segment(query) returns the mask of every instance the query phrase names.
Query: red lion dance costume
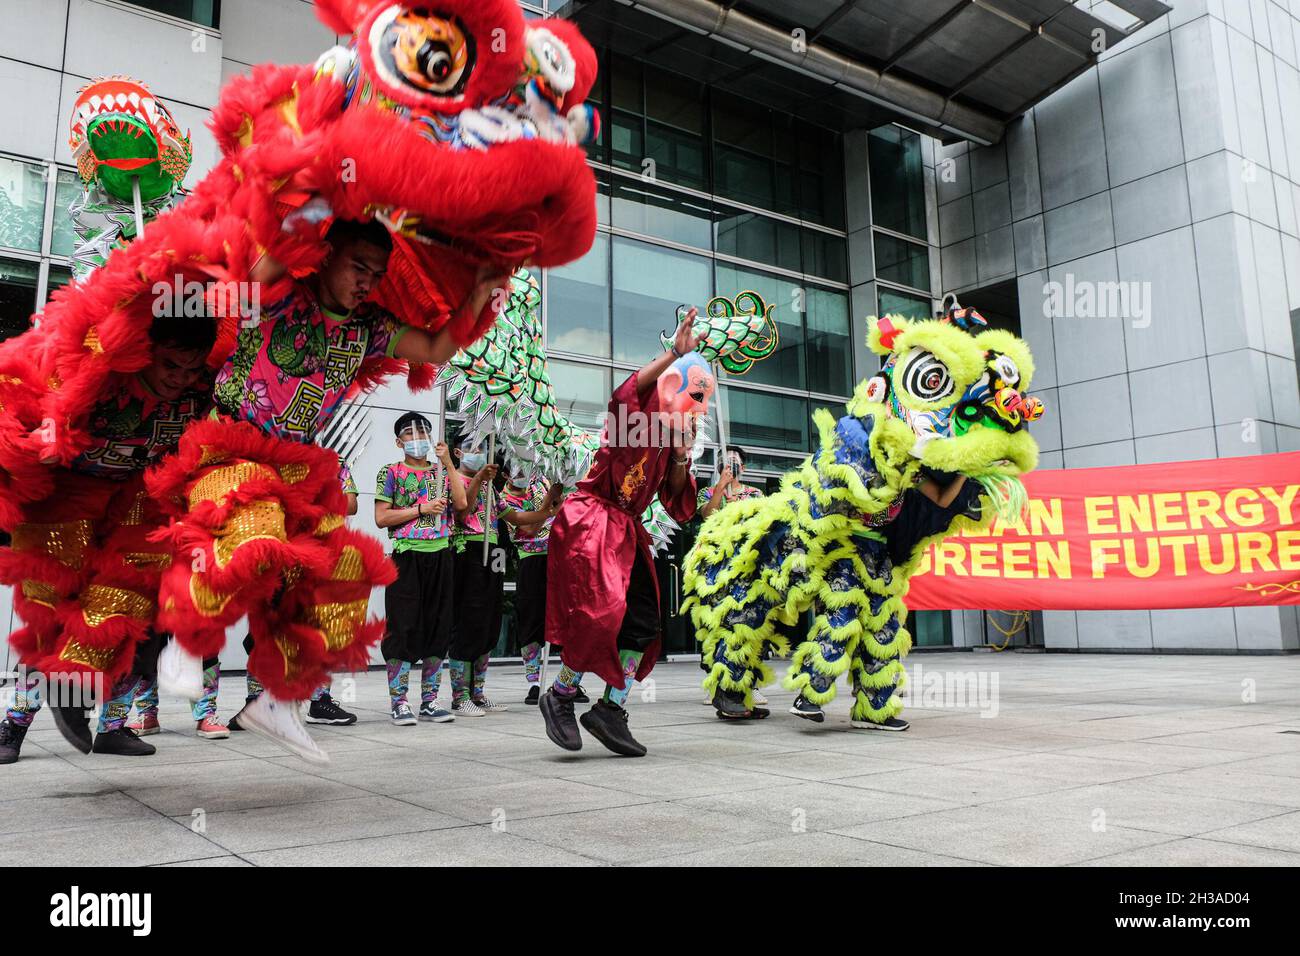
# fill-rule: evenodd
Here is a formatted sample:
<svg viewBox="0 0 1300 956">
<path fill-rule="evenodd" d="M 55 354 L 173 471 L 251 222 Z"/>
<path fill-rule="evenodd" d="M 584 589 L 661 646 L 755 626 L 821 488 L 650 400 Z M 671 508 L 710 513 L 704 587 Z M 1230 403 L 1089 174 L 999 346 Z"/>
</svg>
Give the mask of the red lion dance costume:
<svg viewBox="0 0 1300 956">
<path fill-rule="evenodd" d="M 115 378 L 147 366 L 155 283 L 202 282 L 220 330 L 209 364 L 218 369 L 231 356 L 240 327 L 239 296 L 213 294 L 247 279 L 254 264 L 267 253 L 298 277 L 311 273 L 324 254 L 322 220 L 379 218 L 393 233 L 394 251 L 373 299 L 403 322 L 467 345 L 482 335 L 496 318 L 490 303 L 479 316 L 458 310 L 482 267 L 507 273 L 527 262 L 544 268 L 575 260 L 589 250 L 595 231 L 594 181 L 580 143 L 595 132 L 596 116 L 583 102 L 595 78 L 595 54 L 569 22 L 546 20 L 528 29 L 514 0 L 440 0 L 436 14 L 413 0 L 317 0 L 318 13 L 329 28 L 354 40 L 323 55 L 316 65 L 261 66 L 229 83 L 209 122 L 224 158 L 185 200 L 81 283 L 57 292 L 35 328 L 0 347 L 0 525 L 13 534 L 12 548 L 0 549 L 0 580 L 15 587 L 15 606 L 26 625 L 10 638 L 26 666 L 44 672 L 116 679 L 130 668 L 136 645 L 151 627 L 172 633 L 186 652 L 202 658 L 219 652 L 228 627 L 247 614 L 256 645 L 248 666 L 275 698 L 301 701 L 331 671 L 364 668 L 384 622 L 365 618 L 370 591 L 394 576 L 377 540 L 345 526 L 336 455 L 309 443 L 289 441 L 223 417 L 185 424 L 176 449 L 130 487 L 77 474 L 66 467 L 89 446 L 88 414 Z M 353 373 L 366 388 L 405 368 L 405 363 L 372 357 Z M 408 370 L 413 387 L 428 387 L 433 369 L 420 365 Z"/>
</svg>

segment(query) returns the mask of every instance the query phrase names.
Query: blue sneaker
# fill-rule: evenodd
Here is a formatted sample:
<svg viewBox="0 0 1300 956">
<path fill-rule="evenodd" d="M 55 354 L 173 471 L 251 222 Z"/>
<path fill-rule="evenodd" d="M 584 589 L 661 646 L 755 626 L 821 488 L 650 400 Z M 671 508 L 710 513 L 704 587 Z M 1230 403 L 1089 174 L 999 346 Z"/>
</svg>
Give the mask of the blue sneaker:
<svg viewBox="0 0 1300 956">
<path fill-rule="evenodd" d="M 391 709 L 391 719 L 393 724 L 397 726 L 406 726 L 415 725 L 417 722 L 416 716 L 405 701 L 399 701 L 392 704 Z"/>
<path fill-rule="evenodd" d="M 439 723 L 455 721 L 455 716 L 449 711 L 438 706 L 436 700 L 422 704 L 419 710 L 419 720 Z"/>
</svg>

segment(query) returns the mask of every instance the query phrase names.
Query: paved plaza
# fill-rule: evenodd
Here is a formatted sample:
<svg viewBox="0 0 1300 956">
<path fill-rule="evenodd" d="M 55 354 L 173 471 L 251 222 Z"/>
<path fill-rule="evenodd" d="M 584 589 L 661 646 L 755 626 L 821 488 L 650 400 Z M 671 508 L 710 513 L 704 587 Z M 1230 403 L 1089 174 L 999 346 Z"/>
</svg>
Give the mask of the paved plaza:
<svg viewBox="0 0 1300 956">
<path fill-rule="evenodd" d="M 154 758 L 82 756 L 63 742 L 47 713 L 38 716 L 18 764 L 0 768 L 0 865 L 527 865 L 696 864 L 1047 865 L 1300 865 L 1300 656 L 1149 656 L 939 652 L 909 657 L 917 703 L 907 711 L 913 729 L 902 735 L 851 730 L 843 695 L 820 727 L 785 714 L 792 694 L 769 689 L 774 714 L 764 722 L 723 725 L 704 704 L 695 662 L 661 663 L 648 701 L 639 687 L 629 703 L 634 731 L 651 752 L 642 759 L 617 758 L 587 736 L 582 753 L 566 754 L 546 740 L 538 709 L 522 705 L 524 682 L 519 665 L 492 668 L 487 693 L 512 705 L 510 712 L 442 725 L 391 726 L 382 672 L 360 675 L 351 689 L 336 677 L 336 695 L 354 691 L 357 726 L 311 730 L 333 758 L 330 767 L 314 767 L 245 732 L 217 742 L 198 739 L 182 705 L 164 702 Z M 243 678 L 228 677 L 219 712 L 228 719 L 242 699 Z"/>
</svg>

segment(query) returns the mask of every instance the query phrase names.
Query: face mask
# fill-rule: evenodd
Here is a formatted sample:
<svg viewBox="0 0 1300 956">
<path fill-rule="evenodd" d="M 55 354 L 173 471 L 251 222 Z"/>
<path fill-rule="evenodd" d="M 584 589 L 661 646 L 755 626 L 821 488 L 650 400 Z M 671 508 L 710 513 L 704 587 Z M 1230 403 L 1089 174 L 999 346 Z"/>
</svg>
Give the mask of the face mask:
<svg viewBox="0 0 1300 956">
<path fill-rule="evenodd" d="M 403 447 L 405 454 L 409 457 L 416 459 L 425 459 L 428 455 L 431 444 L 429 440 L 425 439 L 418 439 L 404 442 Z"/>
<path fill-rule="evenodd" d="M 470 471 L 477 472 L 486 465 L 486 454 L 462 454 L 461 463 L 464 468 Z"/>
</svg>

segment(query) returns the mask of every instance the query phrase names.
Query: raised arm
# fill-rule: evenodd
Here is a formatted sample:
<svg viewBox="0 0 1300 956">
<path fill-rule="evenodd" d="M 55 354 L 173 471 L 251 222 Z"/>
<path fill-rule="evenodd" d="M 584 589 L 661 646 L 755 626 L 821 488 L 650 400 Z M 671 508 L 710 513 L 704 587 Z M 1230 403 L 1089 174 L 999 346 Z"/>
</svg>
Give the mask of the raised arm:
<svg viewBox="0 0 1300 956">
<path fill-rule="evenodd" d="M 453 463 L 448 447 L 445 443 L 439 442 L 436 447 L 435 453 L 439 462 L 443 465 L 444 471 L 448 478 L 448 485 L 453 509 L 458 513 L 463 513 L 467 508 L 467 498 L 464 480 Z"/>
<path fill-rule="evenodd" d="M 959 474 L 948 486 L 942 487 L 932 479 L 924 479 L 919 486 L 919 490 L 930 500 L 941 508 L 945 508 L 951 505 L 964 485 L 966 477 Z"/>
<path fill-rule="evenodd" d="M 452 358 L 458 349 L 447 327 L 435 334 L 416 329 L 410 329 L 403 334 L 394 349 L 394 357 L 415 363 L 444 364 Z M 478 317 L 497 289 L 509 289 L 510 275 L 482 277 L 458 310 Z"/>
<path fill-rule="evenodd" d="M 691 307 L 676 331 L 672 349 L 663 353 L 639 370 L 637 374 L 637 393 L 643 392 L 656 382 L 661 374 L 677 359 L 696 349 L 701 337 L 695 334 L 692 329 L 693 323 L 699 312 L 695 307 Z"/>
</svg>

